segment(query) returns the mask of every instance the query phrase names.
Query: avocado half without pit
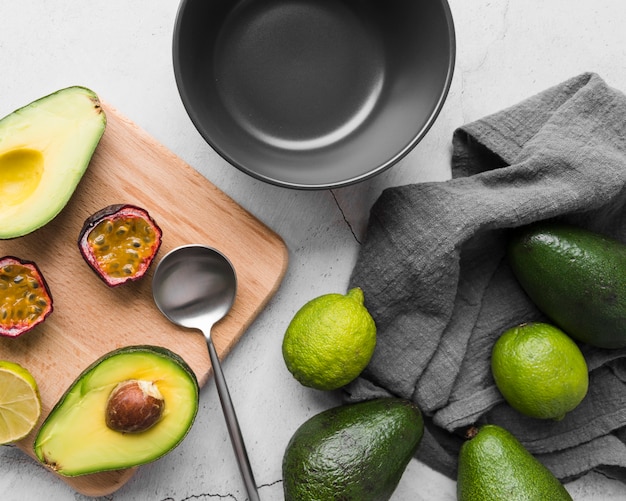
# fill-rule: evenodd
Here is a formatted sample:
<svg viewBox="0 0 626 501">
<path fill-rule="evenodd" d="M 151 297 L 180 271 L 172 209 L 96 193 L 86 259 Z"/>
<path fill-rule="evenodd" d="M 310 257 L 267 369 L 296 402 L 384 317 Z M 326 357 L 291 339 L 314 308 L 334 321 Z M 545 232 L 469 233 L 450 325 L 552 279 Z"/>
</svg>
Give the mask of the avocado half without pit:
<svg viewBox="0 0 626 501">
<path fill-rule="evenodd" d="M 92 269 L 108 286 L 115 287 L 130 281 L 135 281 L 141 278 L 149 268 L 161 245 L 162 231 L 147 211 L 143 208 L 128 204 L 115 204 L 106 207 L 98 211 L 86 219 L 79 235 L 78 244 L 81 254 Z"/>
<path fill-rule="evenodd" d="M 0 336 L 15 338 L 32 329 L 37 325 L 41 323 L 49 316 L 53 309 L 53 301 L 50 291 L 42 273 L 34 262 L 24 260 L 11 256 L 0 257 Z"/>
<path fill-rule="evenodd" d="M 60 90 L 31 103 L 0 119 L 0 239 L 8 239 L 23 236 L 47 224 L 64 208 L 74 192 L 89 164 L 106 127 L 106 117 L 97 95 L 87 88 L 75 86 Z"/>
<path fill-rule="evenodd" d="M 198 410 L 199 386 L 194 372 L 180 356 L 163 347 L 142 345 L 121 348 L 104 355 L 80 374 L 54 407 L 40 428 L 34 443 L 35 454 L 42 463 L 61 475 L 72 476 L 129 468 L 156 460 L 174 449 L 186 436 L 194 421 Z"/>
</svg>

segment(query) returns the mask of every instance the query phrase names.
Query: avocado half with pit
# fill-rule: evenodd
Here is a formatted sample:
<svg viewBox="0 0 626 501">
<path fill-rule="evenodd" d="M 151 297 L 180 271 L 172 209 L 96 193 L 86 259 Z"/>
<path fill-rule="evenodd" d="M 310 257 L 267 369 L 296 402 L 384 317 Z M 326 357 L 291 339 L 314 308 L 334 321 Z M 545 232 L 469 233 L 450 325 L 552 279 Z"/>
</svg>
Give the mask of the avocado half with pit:
<svg viewBox="0 0 626 501">
<path fill-rule="evenodd" d="M 180 356 L 163 347 L 142 345 L 121 348 L 104 355 L 82 372 L 56 404 L 42 425 L 34 442 L 34 452 L 42 463 L 61 475 L 72 476 L 129 468 L 153 461 L 163 456 L 180 444 L 192 426 L 198 409 L 199 387 L 195 374 Z"/>
<path fill-rule="evenodd" d="M 73 194 L 89 164 L 106 126 L 106 117 L 97 95 L 87 88 L 75 86 L 63 89 L 35 101 L 13 112 L 0 120 L 0 239 L 8 239 L 23 236 L 47 224 L 63 209 Z"/>
</svg>

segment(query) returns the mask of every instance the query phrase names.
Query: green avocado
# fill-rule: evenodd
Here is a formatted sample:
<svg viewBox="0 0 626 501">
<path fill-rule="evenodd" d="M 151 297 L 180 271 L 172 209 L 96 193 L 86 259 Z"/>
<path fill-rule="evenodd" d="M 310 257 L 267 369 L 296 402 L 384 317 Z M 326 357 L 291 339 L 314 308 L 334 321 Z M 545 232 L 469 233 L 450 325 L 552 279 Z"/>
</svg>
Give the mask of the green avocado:
<svg viewBox="0 0 626 501">
<path fill-rule="evenodd" d="M 178 445 L 191 428 L 198 410 L 199 388 L 196 376 L 182 358 L 166 348 L 154 346 L 131 346 L 115 350 L 101 357 L 80 374 L 54 407 L 39 430 L 34 443 L 34 453 L 43 464 L 64 476 L 75 476 L 110 470 L 124 469 L 153 461 L 161 457 Z"/>
<path fill-rule="evenodd" d="M 33 102 L 0 119 L 0 239 L 9 239 L 25 235 L 43 226 L 55 217 L 67 204 L 88 166 L 95 149 L 105 129 L 106 118 L 97 95 L 87 88 L 75 86 L 63 89 Z"/>
<path fill-rule="evenodd" d="M 513 233 L 508 245 L 508 258 L 514 273 L 522 287 L 540 310 L 565 332 L 576 340 L 601 348 L 626 348 L 626 246 L 620 242 L 575 226 L 547 222 L 524 227 Z"/>
<path fill-rule="evenodd" d="M 336 407 L 322 412 L 312 417 L 297 429 L 287 446 L 283 459 L 283 484 L 285 501 L 387 501 L 396 488 L 410 460 L 415 453 L 423 435 L 423 420 L 420 410 L 411 402 L 396 398 L 382 398 Z"/>
<path fill-rule="evenodd" d="M 509 432 L 500 426 L 486 425 L 478 429 L 471 429 L 468 440 L 462 446 L 458 457 L 457 496 L 458 501 L 527 501 L 531 500 L 572 501 L 571 496 L 555 476 L 548 469 L 526 450 L 522 444 Z"/>
</svg>

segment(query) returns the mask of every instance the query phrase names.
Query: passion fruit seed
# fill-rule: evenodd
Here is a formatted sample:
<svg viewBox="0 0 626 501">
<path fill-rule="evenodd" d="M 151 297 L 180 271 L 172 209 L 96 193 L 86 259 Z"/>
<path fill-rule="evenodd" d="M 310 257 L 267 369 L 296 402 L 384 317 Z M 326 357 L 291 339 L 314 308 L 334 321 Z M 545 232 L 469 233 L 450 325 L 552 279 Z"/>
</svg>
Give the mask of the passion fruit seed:
<svg viewBox="0 0 626 501">
<path fill-rule="evenodd" d="M 108 220 L 98 224 L 91 233 L 88 240 L 95 258 L 103 271 L 107 274 L 117 278 L 133 274 L 138 270 L 144 261 L 153 255 L 153 247 L 156 242 L 155 234 L 148 224 L 133 218 L 120 217 L 112 221 Z M 128 238 L 129 232 L 135 235 L 139 229 L 150 237 L 142 239 L 134 237 Z"/>
<path fill-rule="evenodd" d="M 33 263 L 21 262 L 16 258 L 6 257 L 0 260 L 0 335 L 14 337 L 28 330 L 41 321 L 52 311 L 52 299 L 39 272 Z M 2 266 L 2 262 L 8 263 Z"/>
<path fill-rule="evenodd" d="M 164 399 L 157 386 L 153 381 L 139 380 L 134 379 L 121 382 L 114 388 L 108 398 L 105 413 L 105 422 L 110 429 L 122 433 L 139 433 L 147 430 L 156 424 L 162 417 L 165 405 Z"/>
</svg>

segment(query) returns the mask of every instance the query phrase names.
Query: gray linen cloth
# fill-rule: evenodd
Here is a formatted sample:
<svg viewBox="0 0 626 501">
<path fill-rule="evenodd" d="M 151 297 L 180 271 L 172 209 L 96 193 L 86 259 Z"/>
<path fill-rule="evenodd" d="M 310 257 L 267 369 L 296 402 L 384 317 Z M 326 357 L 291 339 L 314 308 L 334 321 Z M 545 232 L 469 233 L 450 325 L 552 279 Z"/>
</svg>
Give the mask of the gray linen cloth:
<svg viewBox="0 0 626 501">
<path fill-rule="evenodd" d="M 453 135 L 452 180 L 388 188 L 372 206 L 366 237 L 351 276 L 350 285 L 361 287 L 378 328 L 378 343 L 373 359 L 360 378 L 345 388 L 347 402 L 388 395 L 413 399 L 426 416 L 426 432 L 417 457 L 429 466 L 453 478 L 456 474 L 457 456 L 464 432 L 471 424 L 496 423 L 508 429 L 564 482 L 594 470 L 626 482 L 626 350 L 603 350 L 581 345 L 590 370 L 590 389 L 583 403 L 559 422 L 528 418 L 509 408 L 495 386 L 490 369 L 491 346 L 504 330 L 525 321 L 548 321 L 529 300 L 511 274 L 503 248 L 510 228 L 549 218 L 561 219 L 626 241 L 626 95 L 608 86 L 597 74 L 589 73 L 577 76 L 505 110 L 459 128 Z"/>
</svg>

